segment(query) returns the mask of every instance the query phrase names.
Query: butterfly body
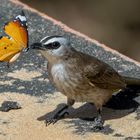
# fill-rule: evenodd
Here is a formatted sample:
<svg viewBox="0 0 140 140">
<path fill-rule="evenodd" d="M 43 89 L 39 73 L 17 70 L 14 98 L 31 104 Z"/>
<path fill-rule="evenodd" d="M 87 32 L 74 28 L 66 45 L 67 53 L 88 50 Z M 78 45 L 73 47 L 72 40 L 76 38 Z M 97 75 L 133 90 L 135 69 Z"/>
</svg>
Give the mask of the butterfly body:
<svg viewBox="0 0 140 140">
<path fill-rule="evenodd" d="M 9 22 L 4 26 L 4 30 L 7 35 L 8 36 L 2 36 L 0 39 L 0 62 L 6 62 L 11 63 L 15 61 L 20 55 L 20 54 L 23 49 L 27 49 L 28 47 L 28 37 L 27 22 L 26 18 L 23 12 L 22 14 L 17 16 L 14 20 Z"/>
</svg>

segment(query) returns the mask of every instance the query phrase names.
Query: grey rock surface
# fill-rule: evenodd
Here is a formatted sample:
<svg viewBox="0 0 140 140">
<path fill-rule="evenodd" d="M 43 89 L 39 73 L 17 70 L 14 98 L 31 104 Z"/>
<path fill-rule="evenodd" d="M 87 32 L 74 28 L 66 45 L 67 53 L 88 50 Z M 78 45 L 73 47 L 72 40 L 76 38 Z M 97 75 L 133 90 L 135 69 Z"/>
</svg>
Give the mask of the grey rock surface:
<svg viewBox="0 0 140 140">
<path fill-rule="evenodd" d="M 1 104 L 0 111 L 7 112 L 13 109 L 21 109 L 21 105 L 19 103 L 12 101 L 5 101 Z"/>
</svg>

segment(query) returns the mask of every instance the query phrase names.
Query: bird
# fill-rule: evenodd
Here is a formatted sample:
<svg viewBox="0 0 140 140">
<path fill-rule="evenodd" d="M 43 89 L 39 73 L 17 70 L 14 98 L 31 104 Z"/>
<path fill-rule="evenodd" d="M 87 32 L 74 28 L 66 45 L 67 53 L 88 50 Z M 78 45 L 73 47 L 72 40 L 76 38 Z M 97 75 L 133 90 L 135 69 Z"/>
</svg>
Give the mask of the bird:
<svg viewBox="0 0 140 140">
<path fill-rule="evenodd" d="M 46 59 L 47 59 L 48 63 L 47 69 L 49 78 L 52 83 L 56 88 L 60 92 L 67 97 L 67 104 L 62 108 L 50 119 L 46 120 L 46 124 L 55 123 L 66 115 L 68 115 L 67 109 L 71 106 L 76 102 L 88 102 L 95 105 L 97 111 L 97 115 L 94 119 L 94 123 L 93 128 L 95 131 L 102 130 L 104 122 L 102 118 L 102 106 L 106 104 L 107 101 L 111 98 L 113 93 L 118 90 L 123 89 L 129 84 L 140 84 L 140 80 L 126 79 L 124 78 L 115 70 L 108 64 L 100 60 L 95 57 L 85 53 L 76 50 L 71 44 L 68 38 L 61 36 L 56 35 L 52 36 L 47 36 L 43 38 L 40 42 L 34 42 L 29 48 L 39 50 Z"/>
</svg>

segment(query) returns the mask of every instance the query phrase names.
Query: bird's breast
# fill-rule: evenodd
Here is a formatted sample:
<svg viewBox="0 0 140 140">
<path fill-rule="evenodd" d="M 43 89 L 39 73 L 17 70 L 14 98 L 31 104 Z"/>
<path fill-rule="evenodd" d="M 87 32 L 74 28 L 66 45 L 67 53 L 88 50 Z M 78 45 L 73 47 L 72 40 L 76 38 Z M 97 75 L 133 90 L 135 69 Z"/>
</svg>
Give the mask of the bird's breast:
<svg viewBox="0 0 140 140">
<path fill-rule="evenodd" d="M 76 91 L 78 87 L 79 85 L 80 87 L 80 83 L 79 83 L 81 80 L 80 81 L 81 77 L 80 75 L 77 70 L 77 73 L 75 73 L 65 65 L 63 64 L 56 64 L 52 66 L 51 70 L 51 74 L 52 80 L 58 90 L 67 96 L 69 96 L 69 93 L 71 97 L 71 93 L 72 94 L 76 93 Z"/>
<path fill-rule="evenodd" d="M 65 66 L 62 64 L 56 64 L 52 66 L 51 70 L 51 74 L 53 78 L 53 80 L 55 83 L 58 82 L 64 82 L 67 77 L 68 79 L 68 74 L 66 70 L 65 71 Z"/>
</svg>

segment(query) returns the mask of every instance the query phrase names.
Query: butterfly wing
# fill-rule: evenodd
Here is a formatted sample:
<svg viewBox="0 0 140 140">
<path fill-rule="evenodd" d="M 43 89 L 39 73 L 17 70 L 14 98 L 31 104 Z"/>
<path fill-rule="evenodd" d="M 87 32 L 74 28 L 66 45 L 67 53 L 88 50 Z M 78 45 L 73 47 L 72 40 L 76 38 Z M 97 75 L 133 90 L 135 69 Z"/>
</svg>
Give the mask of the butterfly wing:
<svg viewBox="0 0 140 140">
<path fill-rule="evenodd" d="M 9 37 L 9 38 L 5 36 L 3 36 L 0 40 L 0 61 L 3 62 L 11 62 L 15 61 L 18 57 L 22 49 L 27 48 L 28 46 L 28 32 L 26 22 L 27 22 L 24 13 L 21 13 L 23 14 L 17 16 L 13 21 L 9 22 L 4 26 L 4 30 L 5 32 Z"/>
<path fill-rule="evenodd" d="M 18 45 L 16 46 L 20 48 L 19 49 L 27 48 L 28 44 L 28 34 L 27 25 L 27 21 L 25 16 L 23 12 L 22 14 L 17 16 L 13 21 L 9 22 L 4 26 L 4 30 L 7 35 L 9 35 Z"/>
<path fill-rule="evenodd" d="M 14 42 L 16 41 L 11 40 L 8 38 L 4 36 L 4 38 L 3 36 L 0 40 L 0 61 L 3 62 L 10 62 L 10 61 L 14 56 L 20 52 L 19 48 L 18 48 L 16 43 Z"/>
</svg>

